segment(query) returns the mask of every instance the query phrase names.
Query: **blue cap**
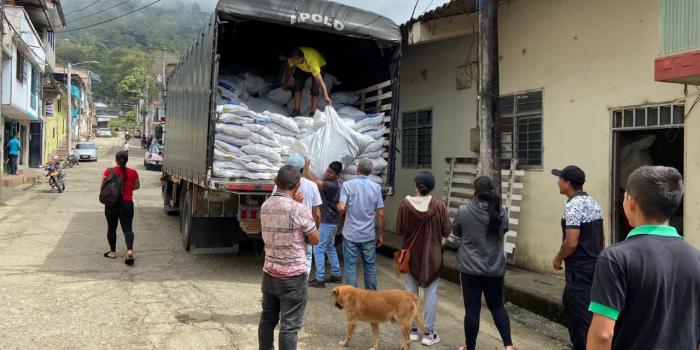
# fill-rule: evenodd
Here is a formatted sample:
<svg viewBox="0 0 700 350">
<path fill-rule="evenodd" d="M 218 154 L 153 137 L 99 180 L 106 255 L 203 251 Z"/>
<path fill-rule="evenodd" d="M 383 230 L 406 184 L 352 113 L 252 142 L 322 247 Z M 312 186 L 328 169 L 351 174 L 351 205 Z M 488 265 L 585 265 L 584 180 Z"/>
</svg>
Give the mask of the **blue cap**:
<svg viewBox="0 0 700 350">
<path fill-rule="evenodd" d="M 305 159 L 300 155 L 295 153 L 290 155 L 287 161 L 287 164 L 299 169 L 303 169 L 305 165 Z"/>
</svg>

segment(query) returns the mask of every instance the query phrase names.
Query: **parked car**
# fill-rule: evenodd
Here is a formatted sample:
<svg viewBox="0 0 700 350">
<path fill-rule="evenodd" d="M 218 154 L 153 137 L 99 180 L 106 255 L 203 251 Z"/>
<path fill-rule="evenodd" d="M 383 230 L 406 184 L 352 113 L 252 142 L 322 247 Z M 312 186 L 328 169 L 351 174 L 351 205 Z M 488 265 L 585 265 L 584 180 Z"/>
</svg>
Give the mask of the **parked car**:
<svg viewBox="0 0 700 350">
<path fill-rule="evenodd" d="M 100 137 L 112 137 L 112 131 L 108 128 L 100 128 L 99 130 L 98 128 L 97 136 Z"/>
<path fill-rule="evenodd" d="M 145 152 L 144 161 L 144 167 L 148 170 L 155 170 L 159 171 L 162 169 L 163 153 L 163 149 L 162 145 L 154 141 L 149 149 Z"/>
<path fill-rule="evenodd" d="M 95 144 L 91 142 L 78 142 L 75 146 L 75 154 L 79 161 L 97 161 L 97 148 Z"/>
</svg>

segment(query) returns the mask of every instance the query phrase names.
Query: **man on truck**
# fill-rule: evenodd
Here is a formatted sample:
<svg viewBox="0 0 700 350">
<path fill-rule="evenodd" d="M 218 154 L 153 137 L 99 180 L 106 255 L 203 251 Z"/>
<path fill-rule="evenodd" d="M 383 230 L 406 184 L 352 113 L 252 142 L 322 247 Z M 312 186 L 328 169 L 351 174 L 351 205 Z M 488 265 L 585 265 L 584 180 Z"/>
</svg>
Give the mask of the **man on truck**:
<svg viewBox="0 0 700 350">
<path fill-rule="evenodd" d="M 294 82 L 292 87 L 294 103 L 294 109 L 291 115 L 293 117 L 301 115 L 302 94 L 307 80 L 310 76 L 312 77 L 311 94 L 311 108 L 309 116 L 313 117 L 314 114 L 319 105 L 320 96 L 321 92 L 327 105 L 331 105 L 331 101 L 324 80 L 326 63 L 325 59 L 316 49 L 305 47 L 298 47 L 293 49 L 288 61 L 284 76 L 283 87 L 285 90 L 289 89 L 289 80 L 294 75 Z"/>
</svg>

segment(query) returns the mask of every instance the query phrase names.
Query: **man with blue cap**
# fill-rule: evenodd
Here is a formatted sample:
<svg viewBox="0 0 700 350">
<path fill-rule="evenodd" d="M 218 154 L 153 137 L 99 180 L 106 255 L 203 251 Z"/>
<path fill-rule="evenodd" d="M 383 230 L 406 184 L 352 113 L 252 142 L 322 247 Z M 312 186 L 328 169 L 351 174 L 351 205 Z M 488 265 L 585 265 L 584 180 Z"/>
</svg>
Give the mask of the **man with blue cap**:
<svg viewBox="0 0 700 350">
<path fill-rule="evenodd" d="M 311 211 L 316 227 L 319 227 L 320 219 L 320 207 L 322 204 L 321 196 L 317 185 L 303 176 L 301 178 L 300 186 L 295 199 L 311 210 Z M 289 156 L 286 164 L 292 166 L 303 174 L 305 163 L 305 158 L 298 154 L 293 154 Z M 313 254 L 312 245 L 307 245 L 307 275 L 310 274 L 313 258 Z M 273 190 L 273 194 L 277 192 L 277 187 L 275 186 Z"/>
</svg>

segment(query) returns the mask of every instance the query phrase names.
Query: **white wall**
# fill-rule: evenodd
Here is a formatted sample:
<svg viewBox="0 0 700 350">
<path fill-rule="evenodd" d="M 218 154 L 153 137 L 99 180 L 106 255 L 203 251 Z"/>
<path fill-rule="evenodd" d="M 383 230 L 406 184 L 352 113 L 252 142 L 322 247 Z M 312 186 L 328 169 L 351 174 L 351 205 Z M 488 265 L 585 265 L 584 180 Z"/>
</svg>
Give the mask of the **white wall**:
<svg viewBox="0 0 700 350">
<path fill-rule="evenodd" d="M 395 230 L 396 213 L 401 200 L 407 195 L 415 195 L 414 177 L 420 170 L 431 170 L 436 178 L 436 186 L 435 195 L 441 197 L 445 177 L 446 157 L 467 157 L 478 156 L 469 151 L 469 130 L 476 127 L 475 117 L 476 113 L 476 87 L 475 83 L 470 89 L 456 90 L 456 76 L 457 68 L 465 63 L 467 54 L 474 37 L 470 36 L 428 44 L 405 47 L 401 71 L 400 113 L 424 109 L 432 109 L 433 122 L 432 155 L 432 169 L 407 169 L 402 167 L 401 154 L 397 154 L 395 190 L 395 195 L 386 199 L 386 226 L 388 230 Z M 402 118 L 399 116 L 398 129 L 402 129 Z M 396 144 L 401 149 L 401 141 L 400 134 Z M 472 59 L 475 57 L 476 47 L 473 47 Z"/>
</svg>

